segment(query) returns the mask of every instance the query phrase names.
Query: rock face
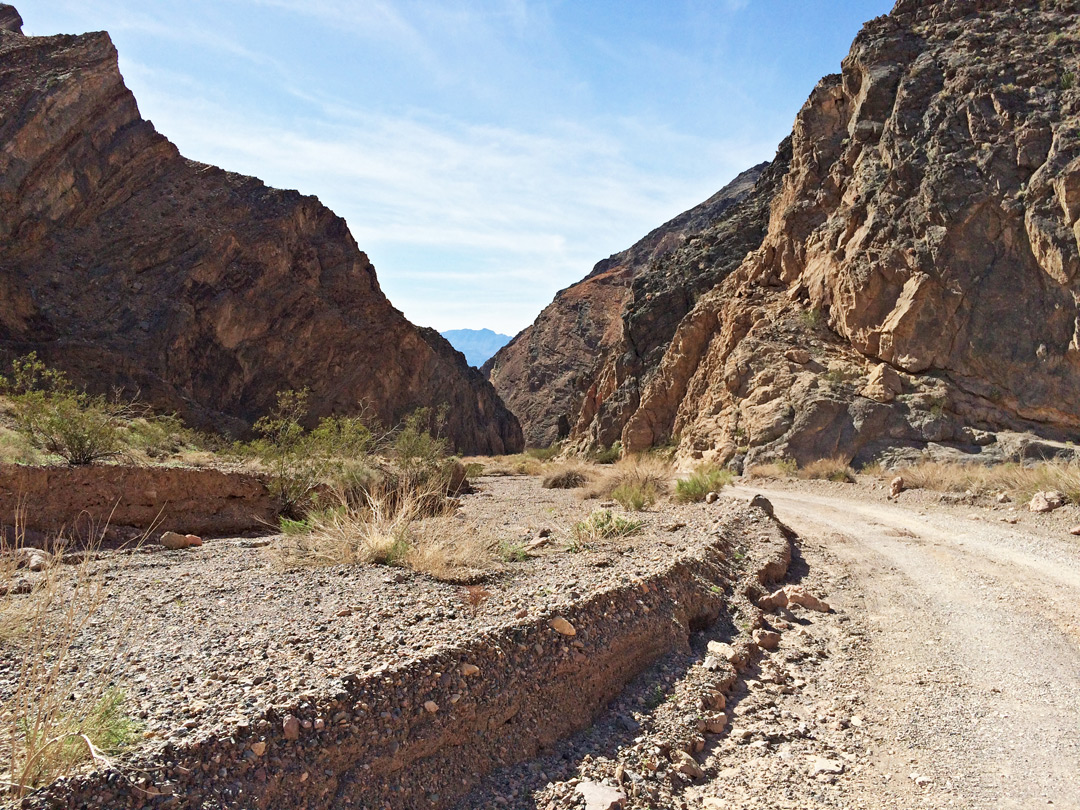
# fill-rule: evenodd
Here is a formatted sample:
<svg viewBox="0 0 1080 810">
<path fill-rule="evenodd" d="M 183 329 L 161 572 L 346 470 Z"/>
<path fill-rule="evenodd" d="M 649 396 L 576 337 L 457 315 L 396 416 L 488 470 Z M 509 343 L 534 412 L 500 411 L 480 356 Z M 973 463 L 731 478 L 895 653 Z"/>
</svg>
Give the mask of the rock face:
<svg viewBox="0 0 1080 810">
<path fill-rule="evenodd" d="M 436 331 L 416 328 L 382 295 L 373 266 L 355 244 L 344 222 L 312 197 L 266 187 L 261 181 L 185 159 L 140 113 L 119 72 L 116 51 L 107 35 L 22 37 L 18 15 L 11 6 L 0 6 L 0 353 L 8 357 L 33 350 L 97 392 L 119 387 L 202 425 L 243 429 L 272 405 L 279 389 L 310 387 L 315 416 L 355 412 L 364 405 L 386 424 L 420 406 L 449 404 L 448 433 L 460 452 L 507 453 L 522 447 L 521 428 L 486 381 Z"/>
<path fill-rule="evenodd" d="M 753 205 L 746 200 L 770 199 L 756 189 L 767 163 L 747 170 L 710 199 L 661 226 L 627 250 L 599 262 L 584 280 L 560 292 L 538 318 L 482 367 L 513 412 L 520 418 L 528 443 L 543 447 L 569 435 L 598 434 L 598 442 L 609 445 L 618 438 L 622 425 L 593 429 L 593 424 L 612 420 L 608 413 L 617 409 L 619 415 L 636 403 L 638 376 L 659 358 L 680 318 L 692 307 L 695 297 L 712 286 L 763 238 L 768 208 L 756 212 L 760 220 L 755 243 L 752 224 L 742 222 Z M 707 258 L 701 267 L 675 259 L 690 243 Z M 747 243 L 734 262 L 714 241 Z M 709 227 L 718 232 L 708 244 L 693 240 Z M 617 389 L 618 400 L 610 398 Z"/>
<path fill-rule="evenodd" d="M 674 440 L 682 457 L 751 461 L 783 455 L 801 462 L 828 455 L 866 461 L 888 447 L 922 448 L 933 442 L 976 450 L 1000 430 L 1020 430 L 1062 440 L 1080 435 L 1080 115 L 1080 37 L 1075 0 L 901 0 L 890 14 L 867 23 L 838 74 L 822 79 L 799 114 L 790 141 L 767 172 L 783 173 L 770 196 L 766 237 L 682 317 L 657 364 L 638 376 L 639 402 L 608 404 L 621 388 L 599 373 L 590 379 L 592 402 L 581 414 L 617 412 L 619 418 L 575 422 L 572 439 L 606 443 L 617 426 L 625 448 L 638 449 Z M 693 266 L 694 255 L 670 256 L 682 272 Z M 537 417 L 520 412 L 528 427 Z"/>
</svg>

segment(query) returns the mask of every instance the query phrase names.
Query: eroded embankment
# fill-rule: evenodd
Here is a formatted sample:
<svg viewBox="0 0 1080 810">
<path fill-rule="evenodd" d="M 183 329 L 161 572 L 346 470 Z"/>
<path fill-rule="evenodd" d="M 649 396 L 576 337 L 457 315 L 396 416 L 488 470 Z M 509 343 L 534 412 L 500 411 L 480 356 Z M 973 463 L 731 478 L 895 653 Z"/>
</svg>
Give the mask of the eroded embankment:
<svg viewBox="0 0 1080 810">
<path fill-rule="evenodd" d="M 397 809 L 447 806 L 471 789 L 487 771 L 532 757 L 561 738 L 589 725 L 634 677 L 667 652 L 686 648 L 691 633 L 727 615 L 734 600 L 744 603 L 766 581 L 783 576 L 791 552 L 780 528 L 759 508 L 749 508 L 725 521 L 689 553 L 674 556 L 664 569 L 644 579 L 622 581 L 562 610 L 479 631 L 474 641 L 413 660 L 399 667 L 343 677 L 336 691 L 298 697 L 290 707 L 273 709 L 223 735 L 197 736 L 191 743 L 165 746 L 155 755 L 119 763 L 118 768 L 58 782 L 31 797 L 28 807 L 327 808 L 357 805 Z M 575 631 L 570 636 L 555 618 L 563 618 Z"/>
<path fill-rule="evenodd" d="M 91 467 L 33 467 L 0 464 L 0 525 L 47 536 L 59 533 L 94 539 L 107 529 L 114 535 L 137 534 L 151 530 L 224 536 L 263 528 L 274 522 L 278 506 L 264 483 L 254 476 L 208 469 L 100 465 Z"/>
</svg>

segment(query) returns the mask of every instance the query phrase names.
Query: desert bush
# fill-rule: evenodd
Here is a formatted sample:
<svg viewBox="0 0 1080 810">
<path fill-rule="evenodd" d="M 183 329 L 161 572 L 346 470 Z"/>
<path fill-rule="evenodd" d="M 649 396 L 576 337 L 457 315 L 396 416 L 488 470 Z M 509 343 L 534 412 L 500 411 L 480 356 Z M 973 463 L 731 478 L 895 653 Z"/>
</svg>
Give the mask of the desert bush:
<svg viewBox="0 0 1080 810">
<path fill-rule="evenodd" d="M 539 461 L 544 462 L 551 461 L 561 453 L 562 449 L 560 442 L 556 442 L 548 447 L 542 448 L 527 448 L 524 454 Z"/>
<path fill-rule="evenodd" d="M 107 763 L 107 757 L 118 753 L 137 739 L 140 728 L 124 711 L 125 695 L 110 678 L 130 648 L 123 645 L 109 649 L 112 659 L 91 674 L 73 654 L 84 633 L 106 604 L 104 567 L 95 562 L 99 540 L 92 543 L 77 565 L 62 565 L 62 544 L 55 544 L 43 570 L 29 575 L 30 588 L 18 587 L 26 573 L 17 566 L 23 538 L 17 524 L 13 544 L 0 539 L 0 647 L 12 682 L 0 702 L 0 795 L 5 788 L 16 801 L 35 788 L 66 775 L 87 762 Z"/>
<path fill-rule="evenodd" d="M 621 441 L 616 440 L 610 447 L 606 448 L 601 447 L 595 450 L 590 454 L 589 459 L 598 464 L 613 464 L 621 458 L 622 454 L 622 446 Z"/>
<path fill-rule="evenodd" d="M 545 475 L 542 482 L 542 487 L 546 489 L 572 489 L 581 487 L 589 482 L 589 475 L 585 468 L 579 465 L 567 465 L 552 471 Z"/>
<path fill-rule="evenodd" d="M 538 476 L 543 475 L 545 468 L 543 462 L 524 454 L 517 454 L 508 456 L 498 457 L 485 467 L 485 474 L 493 476 L 510 476 L 515 475 Z"/>
<path fill-rule="evenodd" d="M 813 461 L 799 469 L 797 473 L 798 477 L 808 479 L 826 480 L 843 483 L 855 483 L 855 478 L 846 458 L 840 457 L 833 457 Z"/>
<path fill-rule="evenodd" d="M 12 362 L 10 377 L 0 377 L 0 391 L 10 399 L 16 425 L 36 447 L 60 456 L 72 465 L 84 465 L 119 455 L 123 449 L 121 427 L 129 409 L 100 396 L 92 396 L 74 386 L 63 372 L 48 367 L 32 353 Z"/>
<path fill-rule="evenodd" d="M 649 455 L 637 455 L 622 460 L 614 465 L 588 493 L 588 497 L 614 499 L 627 509 L 637 511 L 650 507 L 669 493 L 672 474 L 671 465 L 661 457 Z"/>
<path fill-rule="evenodd" d="M 574 539 L 579 543 L 584 543 L 629 536 L 638 533 L 643 525 L 642 521 L 630 519 L 615 514 L 610 510 L 605 509 L 594 512 L 586 519 L 575 524 L 573 528 Z"/>
<path fill-rule="evenodd" d="M 779 459 L 770 462 L 754 465 L 747 469 L 746 476 L 751 479 L 772 478 L 786 478 L 796 475 L 798 468 L 794 460 L 786 459 Z"/>
<path fill-rule="evenodd" d="M 304 389 L 300 391 L 287 390 L 278 393 L 275 409 L 255 422 L 254 430 L 261 437 L 250 446 L 251 452 L 258 456 L 269 471 L 271 493 L 278 499 L 283 514 L 290 518 L 301 518 L 305 509 L 312 507 L 314 492 L 336 475 L 347 489 L 350 483 L 362 486 L 369 469 L 362 462 L 375 445 L 375 437 L 361 417 L 332 416 L 321 419 L 315 429 L 307 431 L 302 422 L 307 418 L 310 392 Z"/>
<path fill-rule="evenodd" d="M 718 491 L 734 480 L 734 474 L 730 469 L 721 468 L 711 464 L 704 464 L 697 467 L 688 477 L 677 481 L 675 499 L 683 503 L 703 501 L 709 492 Z"/>
</svg>

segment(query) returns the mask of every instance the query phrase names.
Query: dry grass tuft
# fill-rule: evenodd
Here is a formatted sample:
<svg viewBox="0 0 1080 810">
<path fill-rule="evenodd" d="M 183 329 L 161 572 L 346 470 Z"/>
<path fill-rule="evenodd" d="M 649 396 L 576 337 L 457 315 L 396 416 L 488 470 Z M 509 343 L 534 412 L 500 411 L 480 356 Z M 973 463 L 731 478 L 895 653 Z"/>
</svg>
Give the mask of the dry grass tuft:
<svg viewBox="0 0 1080 810">
<path fill-rule="evenodd" d="M 632 511 L 640 511 L 651 506 L 670 493 L 673 474 L 671 464 L 662 458 L 652 455 L 637 455 L 620 460 L 604 472 L 601 479 L 586 494 L 586 498 L 609 498 L 618 502 L 625 508 Z"/>
<path fill-rule="evenodd" d="M 630 536 L 639 532 L 644 524 L 639 520 L 635 520 L 614 514 L 609 510 L 600 510 L 593 513 L 586 519 L 575 524 L 573 528 L 574 538 L 577 544 L 582 544 Z"/>
<path fill-rule="evenodd" d="M 310 513 L 304 521 L 290 524 L 286 535 L 274 551 L 282 568 L 306 566 L 373 564 L 407 567 L 441 580 L 454 580 L 491 567 L 497 557 L 497 543 L 481 531 L 453 517 L 445 500 L 406 490 L 391 490 L 367 494 L 363 504 L 352 506 L 342 497 L 339 506 Z"/>
<path fill-rule="evenodd" d="M 506 476 L 517 475 L 538 476 L 543 474 L 545 468 L 542 460 L 523 454 L 495 457 L 485 463 L 484 474 L 491 476 Z"/>
<path fill-rule="evenodd" d="M 797 474 L 799 478 L 825 480 L 843 483 L 855 483 L 855 477 L 854 472 L 850 467 L 846 458 L 840 457 L 819 459 L 808 464 L 798 470 Z"/>
<path fill-rule="evenodd" d="M 895 473 L 903 477 L 905 488 L 921 488 L 946 492 L 971 492 L 982 494 L 1007 491 L 1020 500 L 1027 500 L 1038 491 L 1055 490 L 1062 492 L 1070 502 L 1080 503 L 1080 462 L 1045 462 L 1029 466 L 1012 463 L 988 466 L 973 464 L 927 461 L 901 468 Z"/>
<path fill-rule="evenodd" d="M 745 473 L 746 477 L 752 479 L 775 479 L 792 477 L 796 475 L 798 469 L 796 464 L 793 460 L 781 459 L 770 462 L 754 465 L 748 468 Z"/>
<path fill-rule="evenodd" d="M 97 561 L 101 533 L 75 566 L 62 564 L 63 542 L 56 541 L 41 570 L 31 572 L 20 566 L 19 559 L 26 559 L 23 533 L 17 524 L 13 543 L 0 539 L 0 651 L 12 678 L 10 688 L 0 698 L 0 797 L 5 790 L 16 801 L 37 787 L 69 774 L 87 762 L 101 764 L 137 739 L 139 728 L 124 712 L 124 693 L 111 679 L 131 650 L 132 636 L 126 632 L 127 644 L 111 647 L 107 664 L 91 674 L 72 653 L 107 601 L 103 564 Z"/>
<path fill-rule="evenodd" d="M 572 489 L 585 486 L 590 480 L 589 470 L 581 465 L 567 465 L 554 469 L 543 477 L 542 487 L 546 489 Z"/>
</svg>

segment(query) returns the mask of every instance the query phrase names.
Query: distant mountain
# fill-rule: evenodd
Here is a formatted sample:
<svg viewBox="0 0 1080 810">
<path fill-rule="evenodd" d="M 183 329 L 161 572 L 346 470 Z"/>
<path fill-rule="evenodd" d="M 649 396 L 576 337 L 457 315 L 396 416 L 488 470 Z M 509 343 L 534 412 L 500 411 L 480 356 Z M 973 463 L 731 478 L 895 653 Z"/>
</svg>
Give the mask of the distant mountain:
<svg viewBox="0 0 1080 810">
<path fill-rule="evenodd" d="M 441 332 L 442 336 L 456 349 L 464 354 L 469 365 L 479 368 L 490 358 L 511 340 L 510 336 L 500 334 L 488 329 L 475 330 L 471 329 L 460 329 Z"/>
</svg>

